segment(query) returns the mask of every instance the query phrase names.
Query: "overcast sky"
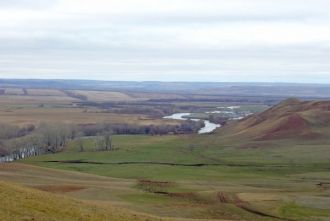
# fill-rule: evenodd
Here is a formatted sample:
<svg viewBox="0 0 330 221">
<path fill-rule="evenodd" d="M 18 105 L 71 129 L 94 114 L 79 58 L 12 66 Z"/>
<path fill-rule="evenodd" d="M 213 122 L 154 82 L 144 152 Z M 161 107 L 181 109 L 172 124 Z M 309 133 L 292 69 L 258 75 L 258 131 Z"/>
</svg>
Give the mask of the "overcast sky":
<svg viewBox="0 0 330 221">
<path fill-rule="evenodd" d="M 0 78 L 33 78 L 122 80 L 201 81 L 257 81 L 330 83 L 330 0 L 153 0 L 0 0 Z"/>
</svg>

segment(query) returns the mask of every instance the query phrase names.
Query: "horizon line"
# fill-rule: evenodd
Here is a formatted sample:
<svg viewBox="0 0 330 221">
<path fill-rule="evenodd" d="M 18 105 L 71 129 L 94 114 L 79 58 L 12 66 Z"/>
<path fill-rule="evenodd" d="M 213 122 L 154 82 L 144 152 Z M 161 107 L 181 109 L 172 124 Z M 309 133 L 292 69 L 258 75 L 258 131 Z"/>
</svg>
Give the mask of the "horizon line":
<svg viewBox="0 0 330 221">
<path fill-rule="evenodd" d="M 191 84 L 195 83 L 222 84 L 228 84 L 232 83 L 237 84 L 288 84 L 307 85 L 330 85 L 330 82 L 323 83 L 319 82 L 296 82 L 286 81 L 288 82 L 282 81 L 175 81 L 153 80 L 109 80 L 103 79 L 105 80 L 97 79 L 90 79 L 68 78 L 12 78 L 0 77 L 0 81 L 10 80 L 13 81 L 84 81 L 89 82 L 87 81 L 94 82 L 122 82 L 143 83 L 184 83 Z"/>
</svg>

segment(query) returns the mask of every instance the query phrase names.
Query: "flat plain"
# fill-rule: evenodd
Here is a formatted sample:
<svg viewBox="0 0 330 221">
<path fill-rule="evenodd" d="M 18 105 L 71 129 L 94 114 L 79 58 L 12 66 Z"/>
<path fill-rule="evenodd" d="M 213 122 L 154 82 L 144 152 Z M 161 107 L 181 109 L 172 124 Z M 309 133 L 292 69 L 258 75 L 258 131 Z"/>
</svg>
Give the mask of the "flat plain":
<svg viewBox="0 0 330 221">
<path fill-rule="evenodd" d="M 124 124 L 145 125 L 149 125 L 153 124 L 158 125 L 166 123 L 171 124 L 177 124 L 177 122 L 169 120 L 166 121 L 161 119 L 150 117 L 142 113 L 132 114 L 116 113 L 110 112 L 106 109 L 97 106 L 93 104 L 88 106 L 82 105 L 78 105 L 82 101 L 77 98 L 72 97 L 60 90 L 52 89 L 27 89 L 27 95 L 15 94 L 7 95 L 9 94 L 0 95 L 0 122 L 9 124 L 22 125 L 33 124 L 37 125 L 43 122 L 58 122 L 78 124 L 86 124 L 109 123 L 116 124 L 120 123 Z M 102 101 L 113 102 L 125 102 L 130 101 L 134 103 L 141 100 L 141 98 L 134 98 L 119 92 L 76 91 L 75 94 L 87 96 L 89 102 L 98 102 Z M 142 100 L 148 100 L 148 98 L 142 98 Z M 14 88 L 18 91 L 23 89 Z M 14 89 L 9 89 L 13 91 Z"/>
</svg>

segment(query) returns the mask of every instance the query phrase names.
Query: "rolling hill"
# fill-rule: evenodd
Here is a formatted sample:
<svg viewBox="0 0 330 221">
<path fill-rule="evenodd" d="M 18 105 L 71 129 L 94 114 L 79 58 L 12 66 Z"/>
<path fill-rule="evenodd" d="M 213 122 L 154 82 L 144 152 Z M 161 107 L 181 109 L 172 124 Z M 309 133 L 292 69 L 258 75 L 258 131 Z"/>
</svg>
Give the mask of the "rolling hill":
<svg viewBox="0 0 330 221">
<path fill-rule="evenodd" d="M 301 101 L 294 98 L 290 98 L 261 113 L 252 115 L 236 123 L 234 123 L 228 126 L 227 130 L 230 131 L 231 136 L 238 137 L 244 137 L 256 140 L 293 139 L 309 139 L 324 138 L 327 134 L 330 128 L 330 101 Z"/>
</svg>

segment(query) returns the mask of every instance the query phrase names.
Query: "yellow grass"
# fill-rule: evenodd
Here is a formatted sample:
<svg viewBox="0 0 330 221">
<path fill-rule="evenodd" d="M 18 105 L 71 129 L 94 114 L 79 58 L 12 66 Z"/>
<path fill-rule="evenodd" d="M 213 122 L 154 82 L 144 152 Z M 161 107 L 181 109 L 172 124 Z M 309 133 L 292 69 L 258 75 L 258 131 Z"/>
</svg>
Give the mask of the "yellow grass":
<svg viewBox="0 0 330 221">
<path fill-rule="evenodd" d="M 22 95 L 24 94 L 22 89 L 18 88 L 6 88 L 5 90 L 5 94 L 10 95 Z"/>
<path fill-rule="evenodd" d="M 273 201 L 278 201 L 283 199 L 285 197 L 283 197 L 277 193 L 278 194 L 266 193 L 239 193 L 238 196 L 241 200 L 251 202 L 256 202 Z"/>
<path fill-rule="evenodd" d="M 81 221 L 85 220 L 92 221 L 98 221 L 111 220 L 115 221 L 138 220 L 155 220 L 144 215 L 136 215 L 130 212 L 120 209 L 108 206 L 104 206 L 78 200 L 63 196 L 56 195 L 41 191 L 12 184 L 13 183 L 0 182 L 0 196 L 1 200 L 0 211 L 0 216 L 1 220 L 15 221 L 18 220 L 32 220 L 49 221 L 47 220 L 72 221 L 77 220 Z"/>
<path fill-rule="evenodd" d="M 139 190 L 132 187 L 136 184 L 134 180 L 112 178 L 82 173 L 43 168 L 39 167 L 16 163 L 8 163 L 6 164 L 0 164 L 0 220 L 9 221 L 33 220 L 38 221 L 58 220 L 63 221 L 69 220 L 90 221 L 125 221 L 135 220 L 182 221 L 196 221 L 199 219 L 162 218 L 132 211 L 129 204 L 122 201 L 119 197 L 123 194 L 136 194 Z M 53 191 L 55 190 L 67 190 L 65 191 Z"/>
<path fill-rule="evenodd" d="M 87 97 L 89 101 L 103 102 L 114 101 L 132 101 L 136 100 L 136 99 L 124 93 L 119 92 L 101 91 L 90 91 L 74 90 L 76 91 L 71 91 L 77 94 L 83 95 Z"/>
<path fill-rule="evenodd" d="M 133 93 L 129 93 L 129 95 L 135 98 L 140 99 L 146 100 L 151 99 L 182 99 L 187 98 L 184 96 L 179 94 L 165 93 L 157 93 L 139 92 L 135 92 Z"/>
<path fill-rule="evenodd" d="M 45 191 L 56 193 L 60 193 L 69 196 L 73 196 L 85 200 L 91 200 L 95 202 L 103 200 L 107 200 L 111 199 L 112 204 L 124 206 L 122 201 L 119 198 L 122 193 L 136 193 L 136 190 L 131 187 L 135 185 L 135 180 L 110 178 L 82 173 L 66 171 L 44 168 L 22 164 L 14 163 L 7 164 L 0 164 L 0 180 L 7 182 L 12 182 Z M 63 191 L 53 191 L 62 189 Z M 69 189 L 71 191 L 64 191 Z"/>
<path fill-rule="evenodd" d="M 78 100 L 70 97 L 58 96 L 33 96 L 13 95 L 1 95 L 0 98 L 0 105 L 17 105 L 36 104 L 66 104 L 71 103 L 75 101 L 77 101 Z"/>
<path fill-rule="evenodd" d="M 122 114 L 102 112 L 101 110 L 93 109 L 88 110 L 81 108 L 29 108 L 25 108 L 13 109 L 12 110 L 0 109 L 0 122 L 5 123 L 20 125 L 29 124 L 38 124 L 42 122 L 59 122 L 71 124 L 85 124 L 102 123 L 125 124 L 150 125 L 150 124 L 159 125 L 164 124 L 165 121 L 161 119 L 156 119 L 148 118 L 143 115 L 136 115 Z M 169 124 L 177 124 L 177 122 L 169 120 L 165 122 Z"/>
<path fill-rule="evenodd" d="M 28 93 L 28 95 L 33 96 L 66 96 L 62 91 L 54 89 L 27 89 Z"/>
</svg>

